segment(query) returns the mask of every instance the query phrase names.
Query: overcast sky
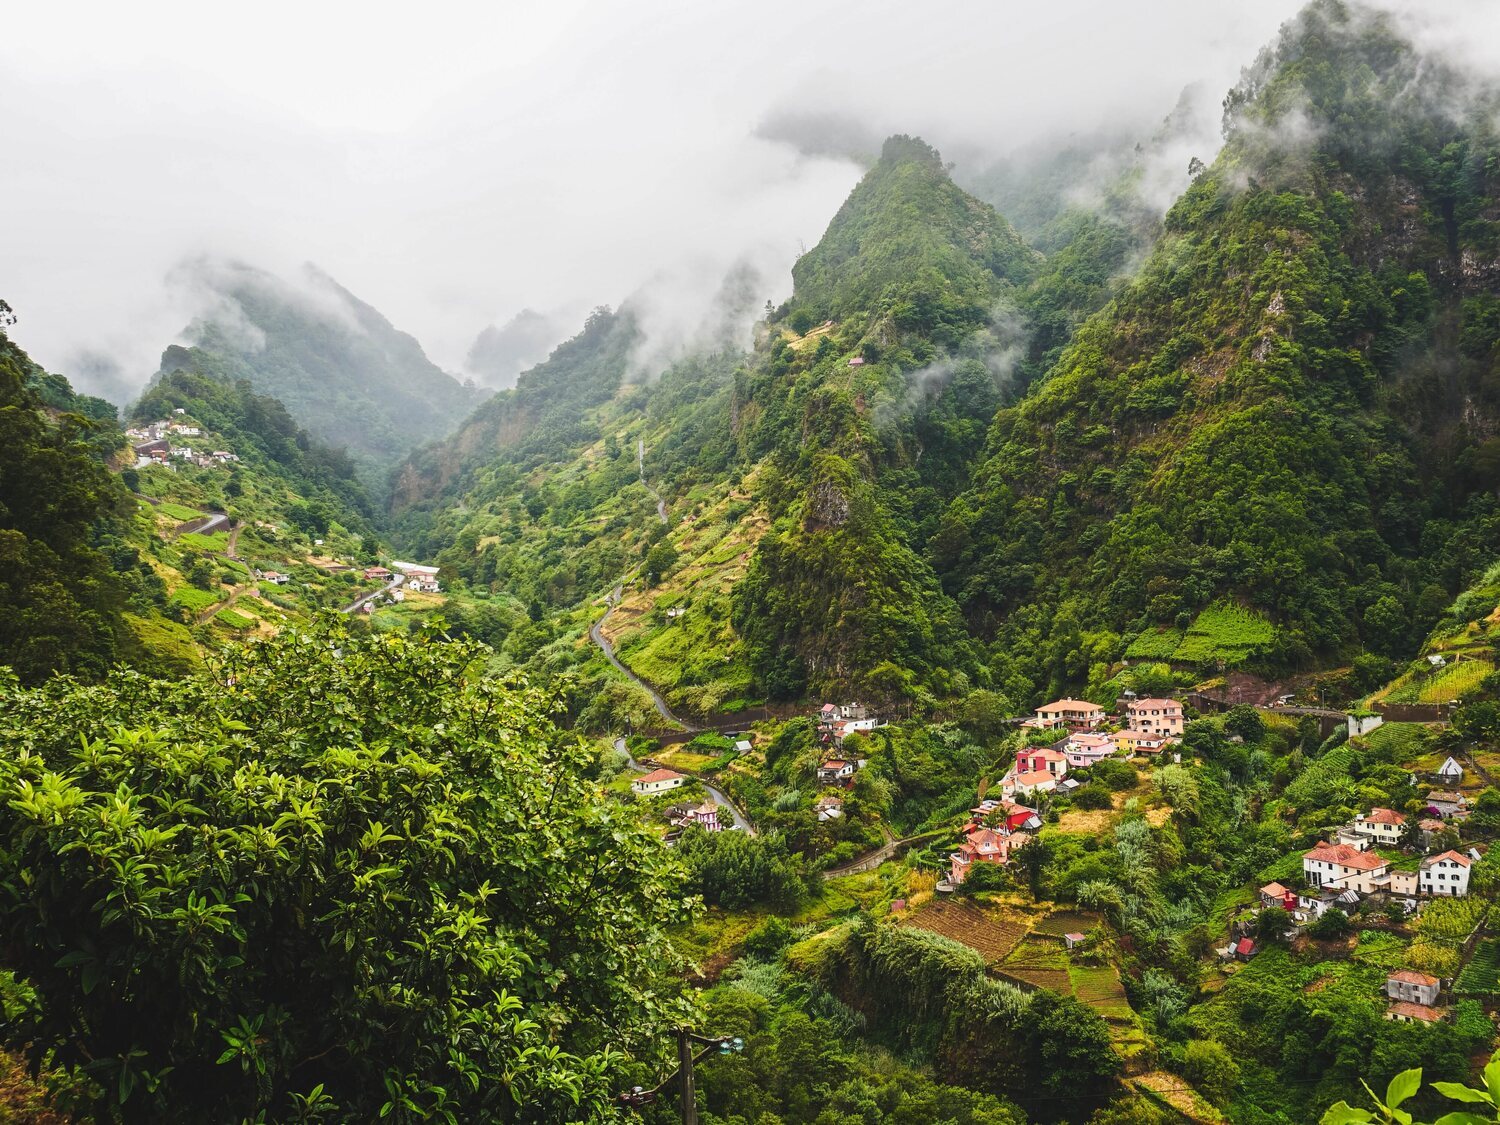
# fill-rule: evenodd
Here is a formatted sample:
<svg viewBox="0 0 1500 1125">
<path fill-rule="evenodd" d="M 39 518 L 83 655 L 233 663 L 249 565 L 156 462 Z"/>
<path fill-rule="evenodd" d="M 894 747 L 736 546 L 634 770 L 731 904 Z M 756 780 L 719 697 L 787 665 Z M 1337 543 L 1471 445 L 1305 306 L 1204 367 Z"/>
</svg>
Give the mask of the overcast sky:
<svg viewBox="0 0 1500 1125">
<path fill-rule="evenodd" d="M 949 149 L 992 152 L 1129 119 L 1150 128 L 1195 80 L 1215 102 L 1297 6 L 1294 0 L 1119 0 L 782 2 L 474 3 L 81 4 L 56 1 L 10 7 L 0 30 L 0 289 L 21 318 L 13 335 L 48 367 L 75 375 L 80 352 L 104 352 L 140 383 L 192 313 L 192 295 L 167 282 L 177 262 L 203 254 L 236 257 L 284 274 L 311 259 L 419 339 L 438 363 L 457 372 L 477 331 L 528 306 L 547 311 L 617 303 L 651 280 L 663 317 L 682 316 L 734 261 L 748 259 L 767 272 L 766 297 L 786 297 L 798 248 L 813 244 L 860 174 L 856 165 L 755 137 L 756 126 L 776 111 L 846 112 L 878 131 L 916 132 Z"/>
</svg>

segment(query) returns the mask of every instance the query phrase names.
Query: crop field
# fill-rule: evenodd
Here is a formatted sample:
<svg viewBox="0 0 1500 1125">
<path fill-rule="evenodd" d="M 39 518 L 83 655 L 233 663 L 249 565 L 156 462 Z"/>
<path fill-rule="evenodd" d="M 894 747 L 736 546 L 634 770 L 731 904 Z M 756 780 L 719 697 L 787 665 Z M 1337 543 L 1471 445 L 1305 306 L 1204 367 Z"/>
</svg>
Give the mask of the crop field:
<svg viewBox="0 0 1500 1125">
<path fill-rule="evenodd" d="M 1182 632 L 1176 628 L 1142 633 L 1129 645 L 1124 654 L 1126 659 L 1159 660 L 1170 660 L 1184 639 Z"/>
<path fill-rule="evenodd" d="M 1064 995 L 1073 995 L 1073 989 L 1067 954 L 1060 943 L 1048 938 L 1029 938 L 1019 944 L 999 968 L 1000 972 L 1028 984 Z"/>
<path fill-rule="evenodd" d="M 1226 667 L 1233 667 L 1268 649 L 1275 641 L 1275 628 L 1267 619 L 1255 612 L 1224 601 L 1201 611 L 1170 658 L 1175 662 L 1210 666 L 1222 661 Z"/>
<path fill-rule="evenodd" d="M 196 550 L 208 552 L 221 552 L 227 549 L 228 537 L 228 532 L 216 532 L 206 535 L 193 532 L 184 534 L 177 539 L 180 545 Z"/>
<path fill-rule="evenodd" d="M 226 608 L 218 611 L 213 617 L 216 622 L 232 630 L 239 631 L 248 630 L 256 624 L 255 619 Z"/>
<path fill-rule="evenodd" d="M 1387 722 L 1361 738 L 1378 751 L 1399 754 L 1404 762 L 1421 754 L 1428 734 L 1422 724 L 1394 722 Z"/>
<path fill-rule="evenodd" d="M 1083 912 L 1062 910 L 1051 912 L 1037 923 L 1033 928 L 1034 933 L 1042 935 L 1060 936 L 1069 933 L 1085 933 L 1098 924 L 1098 916 Z"/>
<path fill-rule="evenodd" d="M 1129 1005 L 1124 988 L 1117 971 L 1112 965 L 1096 966 L 1085 966 L 1073 965 L 1068 971 L 1075 997 L 1107 1019 L 1133 1020 L 1134 1014 Z"/>
<path fill-rule="evenodd" d="M 178 522 L 186 522 L 203 517 L 206 513 L 183 505 L 167 502 L 161 502 L 160 504 L 152 506 L 152 510 L 173 519 Z"/>
<path fill-rule="evenodd" d="M 1472 961 L 1462 970 L 1455 983 L 1456 991 L 1474 994 L 1493 994 L 1500 991 L 1500 940 L 1490 939 L 1479 943 Z"/>
<path fill-rule="evenodd" d="M 991 966 L 1005 959 L 1022 943 L 1030 928 L 1026 924 L 999 918 L 974 903 L 950 899 L 931 902 L 902 923 L 945 936 L 979 952 Z"/>
<path fill-rule="evenodd" d="M 1477 690 L 1484 677 L 1495 669 L 1490 661 L 1479 659 L 1466 659 L 1448 665 L 1429 676 L 1414 676 L 1391 691 L 1385 698 L 1391 703 L 1441 703 L 1460 698 Z"/>
<path fill-rule="evenodd" d="M 173 593 L 171 601 L 182 606 L 192 613 L 199 613 L 220 601 L 221 597 L 216 593 L 205 591 L 189 586 L 183 586 Z"/>
</svg>

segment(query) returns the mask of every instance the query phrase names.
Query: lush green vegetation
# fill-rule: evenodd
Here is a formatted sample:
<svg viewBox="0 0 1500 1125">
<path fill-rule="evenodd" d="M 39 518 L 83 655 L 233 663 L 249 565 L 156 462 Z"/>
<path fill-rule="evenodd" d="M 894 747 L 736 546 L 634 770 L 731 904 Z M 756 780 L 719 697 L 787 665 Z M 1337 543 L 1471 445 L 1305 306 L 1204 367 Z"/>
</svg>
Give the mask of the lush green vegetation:
<svg viewBox="0 0 1500 1125">
<path fill-rule="evenodd" d="M 0 879 L 7 987 L 5 1043 L 56 1074 L 59 1088 L 101 1120 L 445 1120 L 574 1121 L 600 1113 L 624 1078 L 622 1049 L 651 1058 L 659 1036 L 684 1016 L 661 927 L 685 916 L 681 868 L 627 810 L 603 799 L 587 778 L 590 750 L 551 725 L 552 700 L 536 688 L 472 674 L 479 650 L 426 637 L 362 638 L 332 625 L 231 651 L 216 672 L 168 683 L 122 673 L 97 690 L 58 680 L 36 690 L 0 692 L 3 732 Z"/>
</svg>

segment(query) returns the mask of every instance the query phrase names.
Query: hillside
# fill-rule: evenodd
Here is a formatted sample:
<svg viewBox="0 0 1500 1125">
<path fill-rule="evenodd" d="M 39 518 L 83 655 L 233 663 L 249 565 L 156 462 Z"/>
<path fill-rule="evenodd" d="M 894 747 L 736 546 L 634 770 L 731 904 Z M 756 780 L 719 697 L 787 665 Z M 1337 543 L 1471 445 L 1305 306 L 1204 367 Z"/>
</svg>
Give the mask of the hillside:
<svg viewBox="0 0 1500 1125">
<path fill-rule="evenodd" d="M 1334 3 L 1316 3 L 1293 22 L 1229 97 L 1227 147 L 1168 214 L 1163 236 L 1139 275 L 1082 330 L 1031 395 L 997 416 L 973 487 L 951 505 L 929 554 L 976 633 L 997 640 L 999 675 L 1013 683 L 1055 686 L 1090 676 L 1089 661 L 1118 654 L 1133 637 L 1161 630 L 1168 650 L 1206 613 L 1238 613 L 1250 631 L 1238 643 L 1186 655 L 1200 666 L 1306 667 L 1366 648 L 1399 656 L 1432 624 L 1430 584 L 1451 596 L 1498 547 L 1490 447 L 1499 415 L 1494 390 L 1500 197 L 1492 127 L 1458 77 L 1409 48 L 1382 17 Z"/>
<path fill-rule="evenodd" d="M 368 484 L 383 483 L 383 470 L 418 445 L 446 434 L 474 406 L 475 394 L 429 361 L 417 342 L 315 267 L 306 266 L 293 284 L 250 266 L 234 263 L 200 263 L 193 278 L 216 299 L 212 310 L 184 330 L 190 346 L 173 345 L 163 352 L 160 375 L 183 369 L 250 382 L 257 391 L 280 400 L 302 427 L 327 446 L 348 449 Z"/>
</svg>

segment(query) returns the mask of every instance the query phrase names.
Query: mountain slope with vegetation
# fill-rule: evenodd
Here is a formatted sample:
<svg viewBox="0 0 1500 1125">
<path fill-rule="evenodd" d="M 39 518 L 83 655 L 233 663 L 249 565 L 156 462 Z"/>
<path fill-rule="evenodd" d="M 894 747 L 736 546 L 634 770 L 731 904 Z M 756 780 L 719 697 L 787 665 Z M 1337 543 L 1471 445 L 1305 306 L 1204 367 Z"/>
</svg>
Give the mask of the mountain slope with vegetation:
<svg viewBox="0 0 1500 1125">
<path fill-rule="evenodd" d="M 1431 583 L 1452 594 L 1500 545 L 1488 448 L 1497 418 L 1493 389 L 1499 202 L 1496 140 L 1481 102 L 1459 115 L 1461 80 L 1412 50 L 1382 16 L 1320 1 L 1291 23 L 1229 99 L 1227 147 L 1167 215 L 1164 235 L 1138 277 L 1083 329 L 1031 396 L 997 416 L 974 487 L 953 503 L 929 552 L 977 633 L 999 640 L 1001 679 L 1050 687 L 1089 677 L 1090 645 L 1102 652 L 1152 629 L 1184 630 L 1225 598 L 1274 623 L 1275 635 L 1254 654 L 1263 667 L 1304 667 L 1367 648 L 1396 654 L 1431 624 Z"/>
<path fill-rule="evenodd" d="M 280 400 L 301 426 L 326 445 L 348 449 L 369 483 L 383 481 L 383 470 L 421 443 L 445 435 L 474 406 L 474 393 L 430 362 L 415 339 L 395 329 L 387 319 L 313 266 L 305 267 L 296 286 L 244 264 L 204 264 L 195 277 L 217 298 L 213 309 L 185 330 L 191 346 L 172 345 L 162 355 L 161 374 L 187 369 L 231 380 L 246 379 L 260 392 Z"/>
</svg>

